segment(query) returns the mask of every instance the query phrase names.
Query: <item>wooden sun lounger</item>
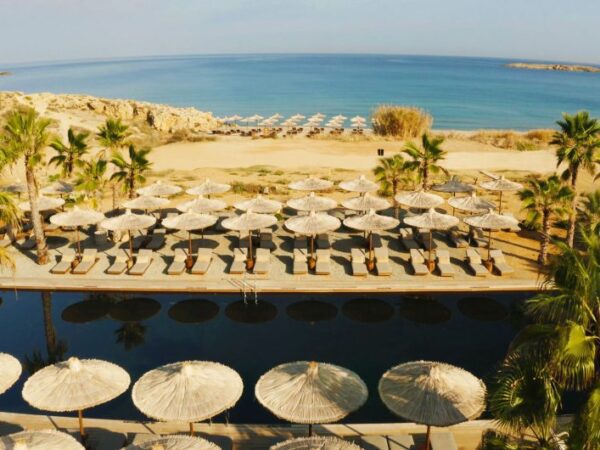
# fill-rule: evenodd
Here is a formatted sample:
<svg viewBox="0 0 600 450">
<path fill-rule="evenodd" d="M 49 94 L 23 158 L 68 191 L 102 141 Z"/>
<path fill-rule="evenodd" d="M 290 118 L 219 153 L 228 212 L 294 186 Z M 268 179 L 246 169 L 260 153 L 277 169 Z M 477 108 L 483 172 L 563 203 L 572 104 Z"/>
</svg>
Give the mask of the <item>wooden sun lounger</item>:
<svg viewBox="0 0 600 450">
<path fill-rule="evenodd" d="M 234 248 L 233 252 L 234 258 L 229 270 L 229 274 L 241 274 L 245 272 L 246 268 L 246 261 L 247 249 L 238 248 Z"/>
<path fill-rule="evenodd" d="M 431 249 L 436 249 L 438 246 L 432 235 L 431 243 L 430 245 L 429 235 L 429 231 L 427 230 L 418 230 L 417 232 L 418 240 L 426 251 L 429 251 L 431 246 Z"/>
<path fill-rule="evenodd" d="M 141 276 L 145 273 L 151 264 L 153 260 L 153 251 L 148 249 L 141 249 L 138 253 L 135 260 L 135 264 L 130 268 L 128 273 L 131 275 Z"/>
<path fill-rule="evenodd" d="M 265 248 L 256 248 L 256 259 L 254 267 L 252 272 L 259 274 L 267 274 L 270 269 L 270 256 L 271 258 L 270 250 Z"/>
<path fill-rule="evenodd" d="M 387 247 L 376 247 L 374 251 L 375 253 L 375 260 L 377 271 L 378 276 L 392 276 L 392 270 L 391 265 L 389 260 L 389 256 Z"/>
<path fill-rule="evenodd" d="M 65 249 L 62 253 L 60 261 L 55 265 L 51 268 L 50 272 L 54 274 L 64 274 L 68 272 L 72 267 L 73 263 L 75 260 L 76 252 L 72 249 Z"/>
<path fill-rule="evenodd" d="M 145 248 L 151 250 L 157 250 L 161 248 L 165 245 L 165 236 L 159 233 L 157 234 L 152 234 L 149 241 L 146 243 Z"/>
<path fill-rule="evenodd" d="M 205 274 L 208 270 L 210 266 L 212 259 L 212 250 L 209 248 L 198 248 L 198 255 L 194 264 L 191 270 L 191 273 L 201 275 Z"/>
<path fill-rule="evenodd" d="M 454 247 L 459 248 L 464 248 L 468 247 L 469 244 L 463 233 L 456 229 L 452 229 L 447 232 L 447 237 L 449 241 Z"/>
<path fill-rule="evenodd" d="M 448 432 L 435 432 L 430 435 L 431 450 L 458 450 L 457 444 L 452 433 Z"/>
<path fill-rule="evenodd" d="M 412 450 L 416 449 L 414 440 L 411 435 L 406 434 L 404 435 L 392 435 L 388 436 L 389 450 Z"/>
<path fill-rule="evenodd" d="M 372 237 L 371 237 L 373 248 L 379 248 L 383 246 L 382 242 L 381 237 L 380 235 L 376 233 L 372 233 Z"/>
<path fill-rule="evenodd" d="M 497 249 L 495 250 L 491 250 L 490 254 L 494 267 L 499 273 L 499 274 L 503 276 L 509 274 L 514 273 L 514 268 L 508 264 L 502 251 L 502 250 Z"/>
<path fill-rule="evenodd" d="M 470 269 L 475 276 L 487 276 L 489 273 L 485 266 L 482 264 L 482 260 L 480 255 L 477 250 L 469 247 L 466 251 L 466 261 Z"/>
<path fill-rule="evenodd" d="M 94 266 L 98 259 L 97 253 L 97 249 L 85 249 L 82 254 L 81 261 L 73 268 L 71 273 L 76 274 L 87 274 L 92 267 Z"/>
<path fill-rule="evenodd" d="M 483 232 L 481 229 L 477 228 L 470 227 L 469 236 L 469 240 L 470 244 L 476 247 L 478 247 L 483 248 L 487 246 L 487 241 Z"/>
<path fill-rule="evenodd" d="M 320 234 L 317 236 L 317 240 L 316 244 L 318 249 L 330 249 L 331 246 L 328 234 Z"/>
<path fill-rule="evenodd" d="M 436 254 L 437 266 L 439 270 L 442 277 L 453 277 L 456 273 L 455 268 L 451 264 L 449 251 L 444 249 L 437 249 Z"/>
<path fill-rule="evenodd" d="M 294 238 L 294 248 L 297 249 L 301 249 L 305 250 L 308 248 L 307 241 L 307 237 L 305 236 L 300 236 L 296 235 Z"/>
<path fill-rule="evenodd" d="M 120 250 L 115 257 L 113 262 L 106 271 L 107 274 L 116 275 L 122 274 L 126 270 L 129 257 L 128 253 L 124 250 Z"/>
<path fill-rule="evenodd" d="M 249 241 L 252 237 L 247 233 L 238 232 L 239 244 L 239 248 L 242 249 L 248 249 L 249 247 Z"/>
<path fill-rule="evenodd" d="M 418 249 L 420 248 L 418 244 L 414 238 L 414 234 L 410 228 L 399 228 L 399 234 L 401 242 L 404 248 L 409 251 L 413 249 Z"/>
<path fill-rule="evenodd" d="M 331 272 L 331 261 L 330 259 L 331 253 L 330 249 L 317 249 L 316 254 L 316 274 L 321 275 L 329 275 Z"/>
<path fill-rule="evenodd" d="M 410 249 L 410 262 L 413 269 L 415 275 L 428 275 L 429 271 L 425 263 L 425 260 L 420 250 L 416 249 Z"/>
<path fill-rule="evenodd" d="M 167 275 L 180 275 L 185 271 L 186 267 L 187 254 L 186 251 L 180 248 L 175 249 L 173 259 L 167 270 Z"/>
<path fill-rule="evenodd" d="M 307 274 L 308 272 L 307 256 L 306 249 L 296 248 L 295 247 L 293 255 L 293 268 L 292 272 L 296 275 L 303 274 Z"/>
<path fill-rule="evenodd" d="M 366 265 L 365 253 L 363 249 L 353 248 L 351 250 L 351 260 L 352 272 L 354 276 L 368 276 L 368 271 Z"/>
</svg>

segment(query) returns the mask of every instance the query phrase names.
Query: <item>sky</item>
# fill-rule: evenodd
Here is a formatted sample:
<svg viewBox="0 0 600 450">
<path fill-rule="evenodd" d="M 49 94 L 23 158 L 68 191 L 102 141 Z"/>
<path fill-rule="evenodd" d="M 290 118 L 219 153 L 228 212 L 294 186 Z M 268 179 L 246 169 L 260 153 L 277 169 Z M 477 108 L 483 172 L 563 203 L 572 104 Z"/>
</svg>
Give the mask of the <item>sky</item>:
<svg viewBox="0 0 600 450">
<path fill-rule="evenodd" d="M 594 0 L 253 0 L 0 0 L 0 64 L 23 62 L 188 54 L 262 53 L 371 53 L 482 56 L 538 60 L 600 63 L 600 1 Z"/>
</svg>

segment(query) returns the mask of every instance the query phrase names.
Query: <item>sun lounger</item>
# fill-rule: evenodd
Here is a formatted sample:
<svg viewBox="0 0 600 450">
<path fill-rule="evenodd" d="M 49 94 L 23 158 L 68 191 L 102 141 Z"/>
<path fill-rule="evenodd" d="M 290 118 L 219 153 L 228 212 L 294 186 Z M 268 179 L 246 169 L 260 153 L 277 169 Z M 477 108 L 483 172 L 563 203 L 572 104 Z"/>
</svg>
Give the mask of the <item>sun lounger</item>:
<svg viewBox="0 0 600 450">
<path fill-rule="evenodd" d="M 366 265 L 365 253 L 363 249 L 353 248 L 351 250 L 351 260 L 352 272 L 354 276 L 368 276 L 368 271 Z"/>
<path fill-rule="evenodd" d="M 401 242 L 404 248 L 409 251 L 413 249 L 419 249 L 419 245 L 414 238 L 414 235 L 411 228 L 399 228 L 399 234 Z"/>
<path fill-rule="evenodd" d="M 231 274 L 241 274 L 245 272 L 246 268 L 246 261 L 247 249 L 234 248 L 233 252 L 234 256 L 233 261 L 230 267 L 229 272 Z"/>
<path fill-rule="evenodd" d="M 378 276 L 392 276 L 392 270 L 391 265 L 389 260 L 389 256 L 387 247 L 376 247 L 374 251 L 375 255 L 375 260 L 377 271 Z"/>
<path fill-rule="evenodd" d="M 165 243 L 165 239 L 164 235 L 160 234 L 152 234 L 149 241 L 145 244 L 145 248 L 151 250 L 157 250 L 163 247 Z"/>
<path fill-rule="evenodd" d="M 436 249 L 438 245 L 432 237 L 431 241 L 430 242 L 429 234 L 429 230 L 420 230 L 416 231 L 418 241 L 420 242 L 424 249 L 428 251 L 431 249 Z"/>
<path fill-rule="evenodd" d="M 149 237 L 146 235 L 139 235 L 134 237 L 133 236 L 132 244 L 132 248 L 136 251 L 142 248 L 148 240 Z"/>
<path fill-rule="evenodd" d="M 389 450 L 412 450 L 416 449 L 414 440 L 411 435 L 406 434 L 404 435 L 392 435 L 388 436 Z"/>
<path fill-rule="evenodd" d="M 383 246 L 382 242 L 381 237 L 380 235 L 376 233 L 372 233 L 371 239 L 373 247 L 374 248 L 379 248 Z"/>
<path fill-rule="evenodd" d="M 442 277 L 453 277 L 456 273 L 454 268 L 450 262 L 450 255 L 448 250 L 442 249 L 437 249 L 436 254 L 437 266 L 439 270 Z"/>
<path fill-rule="evenodd" d="M 499 273 L 501 275 L 505 275 L 509 274 L 514 273 L 514 268 L 508 264 L 502 251 L 498 249 L 494 250 L 491 250 L 490 254 L 494 267 Z"/>
<path fill-rule="evenodd" d="M 470 244 L 476 247 L 480 247 L 483 248 L 487 246 L 487 241 L 484 234 L 482 230 L 478 228 L 470 227 L 469 236 L 469 240 Z"/>
<path fill-rule="evenodd" d="M 457 444 L 452 433 L 448 432 L 434 432 L 436 433 L 431 433 L 430 437 L 431 449 L 434 450 L 458 450 Z"/>
<path fill-rule="evenodd" d="M 301 249 L 306 250 L 307 248 L 307 237 L 305 236 L 300 236 L 296 235 L 294 238 L 294 248 L 297 249 Z"/>
<path fill-rule="evenodd" d="M 141 276 L 145 273 L 151 264 L 153 260 L 153 251 L 148 249 L 140 249 L 135 259 L 135 264 L 130 268 L 128 273 L 131 275 Z"/>
<path fill-rule="evenodd" d="M 468 248 L 466 251 L 466 261 L 470 269 L 475 276 L 487 276 L 489 272 L 486 268 L 482 263 L 481 257 L 478 251 L 472 248 Z"/>
<path fill-rule="evenodd" d="M 212 250 L 209 248 L 198 248 L 198 255 L 196 261 L 191 270 L 191 273 L 201 275 L 205 274 L 208 270 L 212 260 Z"/>
<path fill-rule="evenodd" d="M 113 262 L 106 271 L 107 274 L 116 275 L 122 274 L 127 268 L 127 263 L 129 259 L 128 253 L 124 250 L 120 250 L 115 257 Z"/>
<path fill-rule="evenodd" d="M 450 229 L 447 234 L 447 237 L 449 241 L 454 247 L 459 248 L 464 248 L 468 247 L 469 244 L 467 240 L 464 236 L 459 230 L 455 229 Z"/>
<path fill-rule="evenodd" d="M 98 259 L 97 253 L 97 249 L 84 249 L 80 262 L 74 267 L 71 273 L 76 274 L 87 274 L 92 267 L 94 266 Z"/>
<path fill-rule="evenodd" d="M 267 274 L 270 269 L 270 250 L 265 248 L 257 248 L 256 251 L 256 259 L 253 271 L 258 274 Z"/>
<path fill-rule="evenodd" d="M 30 237 L 22 239 L 16 242 L 20 249 L 25 250 L 30 250 L 36 247 L 36 241 L 34 237 L 30 235 Z"/>
<path fill-rule="evenodd" d="M 330 259 L 331 253 L 330 249 L 323 249 L 321 248 L 316 250 L 316 274 L 321 275 L 329 275 L 331 272 L 331 263 Z"/>
<path fill-rule="evenodd" d="M 330 249 L 331 246 L 328 234 L 319 234 L 317 237 L 317 248 L 320 249 Z"/>
<path fill-rule="evenodd" d="M 179 275 L 183 273 L 186 268 L 186 264 L 187 256 L 186 251 L 180 248 L 175 249 L 173 259 L 167 270 L 167 275 Z"/>
<path fill-rule="evenodd" d="M 72 267 L 76 254 L 74 250 L 70 249 L 65 249 L 62 253 L 60 261 L 55 265 L 51 268 L 50 272 L 54 274 L 64 274 L 68 272 Z"/>
<path fill-rule="evenodd" d="M 97 247 L 98 246 L 103 246 L 108 244 L 108 232 L 105 230 L 98 230 L 94 232 L 94 239 Z"/>
<path fill-rule="evenodd" d="M 413 269 L 415 275 L 428 275 L 429 271 L 425 263 L 425 260 L 420 250 L 416 249 L 410 249 L 410 262 Z"/>
<path fill-rule="evenodd" d="M 306 249 L 296 248 L 295 247 L 293 255 L 293 274 L 305 274 L 308 272 L 307 257 Z"/>
</svg>

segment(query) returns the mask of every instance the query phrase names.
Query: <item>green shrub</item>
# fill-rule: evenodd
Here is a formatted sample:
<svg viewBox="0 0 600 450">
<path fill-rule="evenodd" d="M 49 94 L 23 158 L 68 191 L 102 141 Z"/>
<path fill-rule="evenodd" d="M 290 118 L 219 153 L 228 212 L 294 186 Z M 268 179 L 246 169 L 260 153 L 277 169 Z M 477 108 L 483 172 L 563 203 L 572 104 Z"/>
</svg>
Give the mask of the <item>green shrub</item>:
<svg viewBox="0 0 600 450">
<path fill-rule="evenodd" d="M 409 139 L 418 137 L 429 130 L 433 122 L 431 115 L 421 109 L 416 107 L 388 105 L 380 105 L 374 111 L 371 118 L 373 126 L 374 133 L 381 136 L 391 136 L 403 139 Z"/>
</svg>

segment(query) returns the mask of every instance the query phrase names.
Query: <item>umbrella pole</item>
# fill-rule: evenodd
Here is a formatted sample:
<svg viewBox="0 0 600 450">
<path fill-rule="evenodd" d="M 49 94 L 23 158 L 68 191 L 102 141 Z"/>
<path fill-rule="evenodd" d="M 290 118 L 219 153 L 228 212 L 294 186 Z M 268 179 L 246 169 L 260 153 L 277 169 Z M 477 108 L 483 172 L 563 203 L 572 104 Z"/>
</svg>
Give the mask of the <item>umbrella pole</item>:
<svg viewBox="0 0 600 450">
<path fill-rule="evenodd" d="M 429 425 L 427 425 L 426 437 L 425 450 L 429 450 L 430 448 L 430 436 L 431 426 Z"/>
<path fill-rule="evenodd" d="M 310 238 L 310 250 L 309 267 L 311 270 L 315 268 L 316 266 L 316 264 L 314 256 L 314 235 L 311 235 Z"/>
<path fill-rule="evenodd" d="M 130 255 L 130 263 L 133 263 L 133 246 L 131 230 L 128 230 L 128 236 Z"/>
<path fill-rule="evenodd" d="M 432 231 L 430 228 L 429 233 L 429 255 L 428 259 L 429 259 L 428 263 L 428 267 L 430 272 L 432 271 L 432 262 L 433 264 L 432 257 Z"/>
<path fill-rule="evenodd" d="M 80 436 L 83 441 L 85 434 L 83 426 L 83 412 L 82 410 L 78 410 L 78 417 Z"/>
<path fill-rule="evenodd" d="M 369 234 L 369 240 L 368 244 L 369 248 L 368 259 L 368 269 L 373 271 L 374 267 L 374 262 L 373 253 L 372 230 Z"/>
<path fill-rule="evenodd" d="M 249 237 L 248 235 L 249 243 L 248 252 L 246 265 L 248 270 L 250 270 L 254 267 L 252 252 L 252 232 L 253 231 L 249 230 Z"/>
<path fill-rule="evenodd" d="M 492 261 L 491 260 L 491 253 L 492 235 L 492 231 L 490 228 L 488 238 L 488 262 Z"/>
<path fill-rule="evenodd" d="M 76 230 L 76 235 L 77 245 L 78 257 L 81 257 L 81 246 L 79 238 L 79 228 L 77 225 Z"/>
<path fill-rule="evenodd" d="M 190 422 L 189 425 L 190 436 L 194 436 L 194 423 L 192 422 Z"/>
</svg>

